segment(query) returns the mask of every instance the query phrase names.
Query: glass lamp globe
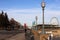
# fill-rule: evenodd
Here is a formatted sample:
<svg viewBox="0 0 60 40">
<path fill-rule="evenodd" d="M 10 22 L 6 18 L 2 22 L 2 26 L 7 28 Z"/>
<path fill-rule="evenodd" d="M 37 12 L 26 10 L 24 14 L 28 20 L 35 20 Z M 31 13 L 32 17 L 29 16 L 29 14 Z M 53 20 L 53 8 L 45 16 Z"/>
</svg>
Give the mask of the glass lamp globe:
<svg viewBox="0 0 60 40">
<path fill-rule="evenodd" d="M 41 6 L 43 7 L 41 8 L 45 8 L 45 2 L 42 2 Z"/>
</svg>

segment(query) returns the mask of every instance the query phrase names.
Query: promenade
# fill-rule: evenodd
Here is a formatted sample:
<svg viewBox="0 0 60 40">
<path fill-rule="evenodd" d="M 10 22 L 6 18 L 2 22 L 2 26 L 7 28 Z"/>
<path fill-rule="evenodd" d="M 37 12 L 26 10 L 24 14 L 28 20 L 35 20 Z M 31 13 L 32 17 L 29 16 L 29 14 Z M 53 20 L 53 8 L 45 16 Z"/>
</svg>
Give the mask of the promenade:
<svg viewBox="0 0 60 40">
<path fill-rule="evenodd" d="M 25 33 L 24 32 L 16 31 L 0 31 L 0 40 L 25 40 Z"/>
</svg>

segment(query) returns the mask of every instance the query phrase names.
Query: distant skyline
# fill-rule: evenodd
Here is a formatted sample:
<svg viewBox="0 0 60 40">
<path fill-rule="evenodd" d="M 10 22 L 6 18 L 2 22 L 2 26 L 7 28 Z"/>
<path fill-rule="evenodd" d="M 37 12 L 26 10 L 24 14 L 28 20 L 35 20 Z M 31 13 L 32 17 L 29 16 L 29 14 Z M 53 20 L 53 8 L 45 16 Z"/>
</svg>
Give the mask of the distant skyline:
<svg viewBox="0 0 60 40">
<path fill-rule="evenodd" d="M 5 13 L 6 11 L 10 20 L 10 18 L 14 18 L 14 19 L 22 24 L 27 23 L 28 26 L 32 26 L 32 22 L 35 21 L 35 16 L 38 16 L 38 24 L 42 23 L 42 11 L 41 4 L 42 0 L 0 0 L 0 12 L 2 9 Z M 45 14 L 44 12 L 45 16 L 45 23 L 50 23 L 50 21 L 52 17 L 57 17 L 60 23 L 60 0 L 45 0 L 46 5 L 45 10 Z"/>
</svg>

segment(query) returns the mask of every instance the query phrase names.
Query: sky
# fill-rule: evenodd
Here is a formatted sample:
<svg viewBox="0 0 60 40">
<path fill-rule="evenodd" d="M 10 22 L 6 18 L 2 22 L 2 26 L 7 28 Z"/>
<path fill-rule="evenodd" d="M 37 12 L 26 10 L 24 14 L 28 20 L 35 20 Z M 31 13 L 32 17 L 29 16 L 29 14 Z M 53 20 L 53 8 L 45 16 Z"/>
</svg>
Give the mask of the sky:
<svg viewBox="0 0 60 40">
<path fill-rule="evenodd" d="M 42 0 L 0 0 L 0 13 L 3 9 L 4 12 L 7 12 L 9 19 L 13 18 L 17 21 L 21 23 L 23 25 L 25 22 L 28 26 L 32 26 L 33 21 L 35 21 L 35 17 L 37 16 L 38 18 L 38 22 L 37 20 L 38 24 L 41 24 L 42 22 L 42 9 L 41 4 Z M 60 0 L 44 0 L 45 2 L 45 6 L 46 4 L 44 14 L 45 14 L 44 17 L 45 21 L 44 19 L 45 24 L 50 23 L 52 22 L 50 21 L 52 18 L 53 17 L 57 17 L 57 18 L 60 23 Z"/>
</svg>

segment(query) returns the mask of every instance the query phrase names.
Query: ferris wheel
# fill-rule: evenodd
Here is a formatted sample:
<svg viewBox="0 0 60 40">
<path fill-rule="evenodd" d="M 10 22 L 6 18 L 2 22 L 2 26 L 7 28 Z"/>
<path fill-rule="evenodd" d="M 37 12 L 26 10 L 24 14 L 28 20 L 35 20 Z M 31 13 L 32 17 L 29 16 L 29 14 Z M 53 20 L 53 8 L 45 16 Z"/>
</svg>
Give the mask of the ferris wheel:
<svg viewBox="0 0 60 40">
<path fill-rule="evenodd" d="M 52 17 L 51 21 L 50 19 L 50 24 L 55 25 L 59 25 L 59 22 L 57 17 Z"/>
</svg>

